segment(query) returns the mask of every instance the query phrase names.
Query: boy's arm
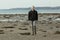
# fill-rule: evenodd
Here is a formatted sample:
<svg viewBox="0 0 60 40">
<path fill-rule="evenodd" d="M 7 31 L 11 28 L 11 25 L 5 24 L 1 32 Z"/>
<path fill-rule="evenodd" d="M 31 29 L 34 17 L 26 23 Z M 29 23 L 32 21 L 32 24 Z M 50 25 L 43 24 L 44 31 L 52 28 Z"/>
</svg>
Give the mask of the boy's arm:
<svg viewBox="0 0 60 40">
<path fill-rule="evenodd" d="M 36 12 L 36 15 L 38 21 L 38 12 Z"/>
<path fill-rule="evenodd" d="M 30 12 L 28 12 L 28 20 L 30 20 Z"/>
</svg>

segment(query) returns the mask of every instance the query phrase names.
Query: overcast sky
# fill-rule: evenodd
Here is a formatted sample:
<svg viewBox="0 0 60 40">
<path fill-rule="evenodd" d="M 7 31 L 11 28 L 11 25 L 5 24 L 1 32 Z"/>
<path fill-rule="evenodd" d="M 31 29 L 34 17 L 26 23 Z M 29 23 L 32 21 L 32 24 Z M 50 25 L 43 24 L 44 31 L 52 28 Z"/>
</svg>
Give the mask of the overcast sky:
<svg viewBox="0 0 60 40">
<path fill-rule="evenodd" d="M 35 7 L 39 7 L 50 6 L 51 7 L 60 6 L 60 0 L 0 0 L 0 9 L 5 9 L 12 8 L 16 8 L 27 7 L 31 7 L 33 5 L 37 6 Z"/>
</svg>

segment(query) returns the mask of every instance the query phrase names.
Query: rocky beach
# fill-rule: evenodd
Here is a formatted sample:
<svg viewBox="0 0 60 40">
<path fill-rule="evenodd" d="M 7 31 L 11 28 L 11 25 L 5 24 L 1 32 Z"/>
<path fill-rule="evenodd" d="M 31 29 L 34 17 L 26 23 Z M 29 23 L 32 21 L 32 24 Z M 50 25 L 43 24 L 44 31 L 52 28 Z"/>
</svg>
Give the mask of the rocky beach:
<svg viewBox="0 0 60 40">
<path fill-rule="evenodd" d="M 33 36 L 32 33 L 32 26 L 31 21 L 28 20 L 28 15 L 26 14 L 0 14 L 0 40 L 60 40 L 60 14 L 58 13 L 50 13 L 52 14 L 48 13 L 43 13 L 45 14 L 38 14 L 38 20 L 36 24 L 37 29 L 36 27 L 37 30 L 37 34 Z"/>
</svg>

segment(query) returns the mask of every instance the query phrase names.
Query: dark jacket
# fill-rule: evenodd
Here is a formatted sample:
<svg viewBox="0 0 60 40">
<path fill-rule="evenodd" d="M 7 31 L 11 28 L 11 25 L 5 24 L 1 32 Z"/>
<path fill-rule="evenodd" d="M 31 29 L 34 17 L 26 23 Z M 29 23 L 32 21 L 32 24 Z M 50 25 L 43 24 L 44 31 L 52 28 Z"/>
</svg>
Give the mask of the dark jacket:
<svg viewBox="0 0 60 40">
<path fill-rule="evenodd" d="M 38 20 L 38 14 L 36 10 L 32 11 L 33 10 L 29 11 L 28 16 L 28 20 L 33 21 Z"/>
</svg>

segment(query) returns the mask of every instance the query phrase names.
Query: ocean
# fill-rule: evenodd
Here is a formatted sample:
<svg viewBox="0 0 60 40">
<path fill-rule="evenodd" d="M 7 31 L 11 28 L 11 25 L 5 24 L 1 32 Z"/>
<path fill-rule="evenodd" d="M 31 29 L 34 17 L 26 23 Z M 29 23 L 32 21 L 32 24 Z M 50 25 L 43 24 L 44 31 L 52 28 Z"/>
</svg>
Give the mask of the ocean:
<svg viewBox="0 0 60 40">
<path fill-rule="evenodd" d="M 0 9 L 0 14 L 28 14 L 28 12 L 32 9 L 28 8 L 13 8 L 11 9 Z M 60 13 L 60 7 L 58 8 L 52 8 L 48 7 L 50 8 L 46 7 L 42 8 L 44 7 L 40 8 L 36 8 L 36 9 L 38 12 L 39 13 Z"/>
</svg>

